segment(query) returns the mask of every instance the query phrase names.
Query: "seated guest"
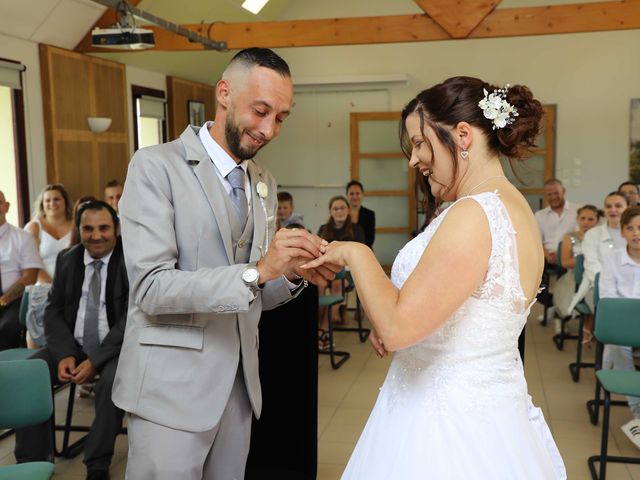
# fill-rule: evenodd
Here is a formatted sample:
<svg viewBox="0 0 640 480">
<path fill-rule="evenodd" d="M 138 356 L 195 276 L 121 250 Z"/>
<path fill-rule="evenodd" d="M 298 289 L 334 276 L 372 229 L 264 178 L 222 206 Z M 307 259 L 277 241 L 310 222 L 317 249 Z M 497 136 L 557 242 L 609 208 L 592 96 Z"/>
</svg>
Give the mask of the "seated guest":
<svg viewBox="0 0 640 480">
<path fill-rule="evenodd" d="M 105 187 L 104 194 L 104 198 L 105 202 L 111 206 L 116 212 L 119 212 L 118 205 L 123 193 L 123 185 L 119 181 L 114 179 L 108 182 Z"/>
<path fill-rule="evenodd" d="M 582 254 L 582 243 L 585 233 L 598 224 L 600 217 L 600 213 L 596 206 L 590 205 L 586 205 L 578 209 L 577 219 L 578 229 L 574 232 L 565 235 L 562 241 L 562 247 L 558 261 L 558 265 L 568 270 L 556 283 L 553 297 L 555 309 L 564 317 L 571 314 L 568 308 L 575 294 L 576 285 L 573 270 L 576 264 L 576 257 Z M 593 328 L 593 316 L 585 316 L 583 342 L 587 344 L 591 341 Z M 558 318 L 556 322 L 561 322 Z"/>
<path fill-rule="evenodd" d="M 621 234 L 626 243 L 625 247 L 616 250 L 604 259 L 599 284 L 601 298 L 640 298 L 640 205 L 627 208 L 622 215 L 620 223 Z M 603 357 L 603 368 L 608 368 L 631 371 L 635 370 L 632 348 L 627 346 L 605 345 Z M 640 397 L 627 397 L 628 404 L 634 419 L 622 427 L 623 432 L 640 448 Z"/>
<path fill-rule="evenodd" d="M 21 327 L 19 321 L 19 308 L 21 299 L 26 286 L 35 283 L 39 269 L 43 267 L 35 242 L 29 233 L 15 227 L 7 222 L 6 218 L 10 205 L 6 200 L 2 191 L 0 191 L 0 351 L 19 347 Z"/>
<path fill-rule="evenodd" d="M 627 198 L 629 206 L 633 206 L 640 205 L 640 191 L 638 185 L 630 181 L 625 181 L 618 187 L 618 191 L 622 193 Z"/>
<path fill-rule="evenodd" d="M 346 193 L 349 200 L 350 210 L 350 214 L 352 223 L 361 227 L 364 233 L 364 243 L 371 248 L 375 239 L 375 212 L 361 205 L 364 194 L 364 189 L 362 184 L 356 180 L 351 180 L 346 187 Z"/>
<path fill-rule="evenodd" d="M 33 219 L 24 228 L 33 235 L 39 250 L 44 266 L 38 274 L 38 283 L 51 283 L 54 273 L 58 253 L 69 246 L 69 241 L 73 227 L 72 206 L 67 192 L 62 184 L 47 184 L 39 194 L 35 203 L 35 211 Z"/>
<path fill-rule="evenodd" d="M 280 192 L 277 194 L 278 204 L 277 213 L 279 225 L 282 228 L 289 228 L 291 224 L 304 225 L 303 215 L 294 212 L 293 196 L 288 192 Z"/>
<path fill-rule="evenodd" d="M 557 265 L 557 250 L 559 243 L 566 234 L 573 232 L 577 230 L 576 218 L 579 205 L 574 204 L 566 200 L 565 195 L 566 190 L 560 180 L 556 179 L 549 179 L 544 184 L 544 198 L 548 206 L 536 212 L 535 215 L 541 233 L 544 250 L 546 264 L 552 266 Z"/>
<path fill-rule="evenodd" d="M 27 337 L 27 347 L 33 349 L 45 346 L 46 342 L 44 328 L 44 312 L 48 295 L 51 285 L 48 283 L 40 283 L 29 288 L 29 304 L 26 317 Z M 74 225 L 67 247 L 72 247 L 80 242 L 80 235 L 77 227 Z M 76 217 L 79 206 L 83 203 L 90 200 L 97 200 L 91 196 L 83 196 L 74 203 L 72 214 L 72 218 Z M 83 395 L 85 384 L 79 390 L 82 397 Z"/>
<path fill-rule="evenodd" d="M 584 273 L 582 282 L 577 291 L 570 306 L 571 312 L 577 303 L 584 299 L 590 309 L 594 312 L 593 289 L 596 274 L 600 272 L 604 261 L 614 250 L 624 248 L 626 243 L 620 232 L 620 225 L 621 217 L 627 206 L 627 200 L 622 194 L 616 191 L 611 193 L 605 198 L 604 209 L 605 222 L 593 228 L 586 233 L 582 245 L 582 249 L 584 257 Z"/>
<path fill-rule="evenodd" d="M 556 256 L 559 243 L 566 234 L 577 230 L 576 220 L 578 206 L 567 201 L 565 197 L 565 188 L 558 179 L 552 178 L 544 183 L 543 195 L 548 206 L 536 212 L 535 217 L 538 224 L 544 249 L 545 265 L 542 284 L 545 288 L 538 294 L 538 299 L 547 309 L 547 317 L 553 317 L 556 313 L 552 303 L 552 296 L 549 291 L 549 273 L 561 273 L 561 268 L 558 264 Z M 545 315 L 541 315 L 538 320 L 543 321 Z"/>
<path fill-rule="evenodd" d="M 318 235 L 329 242 L 336 241 L 356 241 L 364 244 L 365 237 L 364 233 L 360 225 L 352 223 L 349 211 L 349 204 L 346 198 L 342 196 L 334 196 L 329 203 L 330 217 L 326 224 L 322 225 L 318 231 Z M 319 340 L 319 349 L 325 349 L 329 347 L 328 324 L 328 309 L 322 312 L 320 321 L 318 334 Z M 331 283 L 331 295 L 342 295 L 342 285 L 341 280 L 333 280 Z M 339 312 L 333 309 L 333 322 L 342 324 L 343 320 Z"/>
<path fill-rule="evenodd" d="M 85 461 L 88 480 L 109 479 L 108 471 L 114 449 L 115 440 L 121 426 L 123 411 L 115 407 L 111 399 L 113 380 L 122 344 L 127 312 L 128 284 L 121 243 L 117 235 L 118 219 L 116 212 L 103 201 L 90 201 L 81 205 L 76 216 L 76 223 L 80 231 L 81 243 L 60 253 L 57 260 L 56 273 L 45 312 L 45 330 L 47 346 L 36 353 L 32 358 L 42 358 L 48 363 L 53 384 L 71 382 L 80 385 L 91 381 L 99 374 L 95 387 L 95 418 L 85 441 Z M 51 460 L 51 426 L 49 422 L 37 426 L 16 430 L 15 456 L 18 462 Z"/>
</svg>

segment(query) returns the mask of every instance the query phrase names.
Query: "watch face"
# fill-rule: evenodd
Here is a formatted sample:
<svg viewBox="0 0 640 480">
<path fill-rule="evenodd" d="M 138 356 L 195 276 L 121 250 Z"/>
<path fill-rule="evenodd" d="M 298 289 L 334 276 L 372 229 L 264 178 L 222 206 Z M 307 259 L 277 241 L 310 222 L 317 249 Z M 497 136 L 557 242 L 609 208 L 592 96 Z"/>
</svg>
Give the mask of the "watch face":
<svg viewBox="0 0 640 480">
<path fill-rule="evenodd" d="M 257 269 L 253 268 L 248 268 L 243 271 L 242 276 L 243 281 L 247 282 L 248 283 L 256 283 L 259 277 L 259 273 Z"/>
</svg>

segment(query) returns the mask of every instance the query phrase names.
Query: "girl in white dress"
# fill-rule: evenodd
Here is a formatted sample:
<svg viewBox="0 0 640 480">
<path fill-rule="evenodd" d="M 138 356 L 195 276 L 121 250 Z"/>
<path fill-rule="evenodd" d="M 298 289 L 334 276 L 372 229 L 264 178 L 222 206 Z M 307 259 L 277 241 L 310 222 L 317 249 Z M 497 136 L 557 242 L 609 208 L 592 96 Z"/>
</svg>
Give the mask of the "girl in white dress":
<svg viewBox="0 0 640 480">
<path fill-rule="evenodd" d="M 564 465 L 540 410 L 532 406 L 516 344 L 537 292 L 545 262 L 538 228 L 528 203 L 504 175 L 498 155 L 518 159 L 535 141 L 543 111 L 526 86 L 499 88 L 475 78 L 455 77 L 420 93 L 402 112 L 402 141 L 410 166 L 426 177 L 434 197 L 454 203 L 400 251 L 394 264 L 390 282 L 368 246 L 350 242 L 332 242 L 323 256 L 307 264 L 312 268 L 327 262 L 349 266 L 361 300 L 375 329 L 371 340 L 379 354 L 396 353 L 375 406 L 344 473 L 342 479 L 466 479 L 566 479 Z"/>
</svg>

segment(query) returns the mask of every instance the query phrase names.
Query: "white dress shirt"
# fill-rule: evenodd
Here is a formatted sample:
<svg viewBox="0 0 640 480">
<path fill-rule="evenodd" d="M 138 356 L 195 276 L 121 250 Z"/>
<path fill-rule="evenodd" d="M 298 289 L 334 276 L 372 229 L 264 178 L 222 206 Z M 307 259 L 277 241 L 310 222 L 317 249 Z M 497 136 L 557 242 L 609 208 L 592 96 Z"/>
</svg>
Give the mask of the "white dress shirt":
<svg viewBox="0 0 640 480">
<path fill-rule="evenodd" d="M 2 287 L 5 292 L 22 276 L 22 271 L 26 269 L 35 268 L 40 269 L 45 267 L 41 259 L 34 239 L 31 233 L 25 231 L 5 222 L 4 224 L 0 225 L 0 276 L 2 279 Z"/>
<path fill-rule="evenodd" d="M 216 172 L 228 195 L 231 192 L 232 186 L 226 177 L 233 169 L 239 166 L 245 171 L 245 190 L 248 206 L 248 213 L 251 213 L 251 199 L 252 195 L 250 181 L 247 171 L 247 160 L 242 161 L 239 165 L 212 137 L 209 132 L 209 128 L 213 125 L 213 121 L 208 121 L 200 129 L 198 135 L 204 147 L 211 159 L 215 167 Z"/>
<path fill-rule="evenodd" d="M 581 206 L 571 203 L 566 200 L 562 211 L 559 215 L 549 207 L 540 210 L 535 213 L 535 217 L 539 227 L 544 247 L 549 251 L 556 252 L 560 242 L 566 234 L 576 231 L 578 229 L 577 222 L 577 211 Z"/>
<path fill-rule="evenodd" d="M 92 258 L 86 250 L 84 252 L 84 259 L 85 269 L 81 295 L 76 320 L 74 331 L 74 338 L 81 345 L 83 345 L 84 327 L 84 317 L 85 317 L 90 281 L 95 269 L 91 262 L 97 259 Z M 107 318 L 106 299 L 106 288 L 108 264 L 113 252 L 113 251 L 100 259 L 104 263 L 100 271 L 101 277 L 99 319 L 98 329 L 100 344 L 104 340 L 110 329 Z"/>
<path fill-rule="evenodd" d="M 635 298 L 640 299 L 640 264 L 631 259 L 627 252 L 626 248 L 616 250 L 604 260 L 602 269 L 599 280 L 600 294 L 600 298 Z"/>
</svg>

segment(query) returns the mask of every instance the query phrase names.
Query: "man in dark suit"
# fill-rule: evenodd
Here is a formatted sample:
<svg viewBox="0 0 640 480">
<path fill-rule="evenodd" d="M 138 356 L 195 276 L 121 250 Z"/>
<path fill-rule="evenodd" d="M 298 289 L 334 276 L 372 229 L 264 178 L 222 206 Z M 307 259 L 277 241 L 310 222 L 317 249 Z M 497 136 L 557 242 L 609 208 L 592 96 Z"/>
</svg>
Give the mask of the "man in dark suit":
<svg viewBox="0 0 640 480">
<path fill-rule="evenodd" d="M 77 213 L 76 222 L 81 238 L 81 243 L 60 253 L 57 258 L 55 274 L 45 313 L 45 333 L 48 347 L 39 350 L 33 358 L 41 358 L 48 362 L 53 384 L 70 381 L 79 385 L 93 380 L 99 374 L 95 387 L 96 396 L 95 417 L 85 444 L 85 460 L 88 480 L 109 479 L 108 471 L 114 448 L 115 439 L 121 426 L 123 412 L 114 405 L 111 399 L 111 392 L 125 327 L 128 299 L 128 283 L 121 243 L 118 237 L 118 215 L 107 203 L 95 200 L 82 204 Z M 49 422 L 38 426 L 16 431 L 16 458 L 18 462 L 51 460 L 51 426 Z"/>
</svg>

